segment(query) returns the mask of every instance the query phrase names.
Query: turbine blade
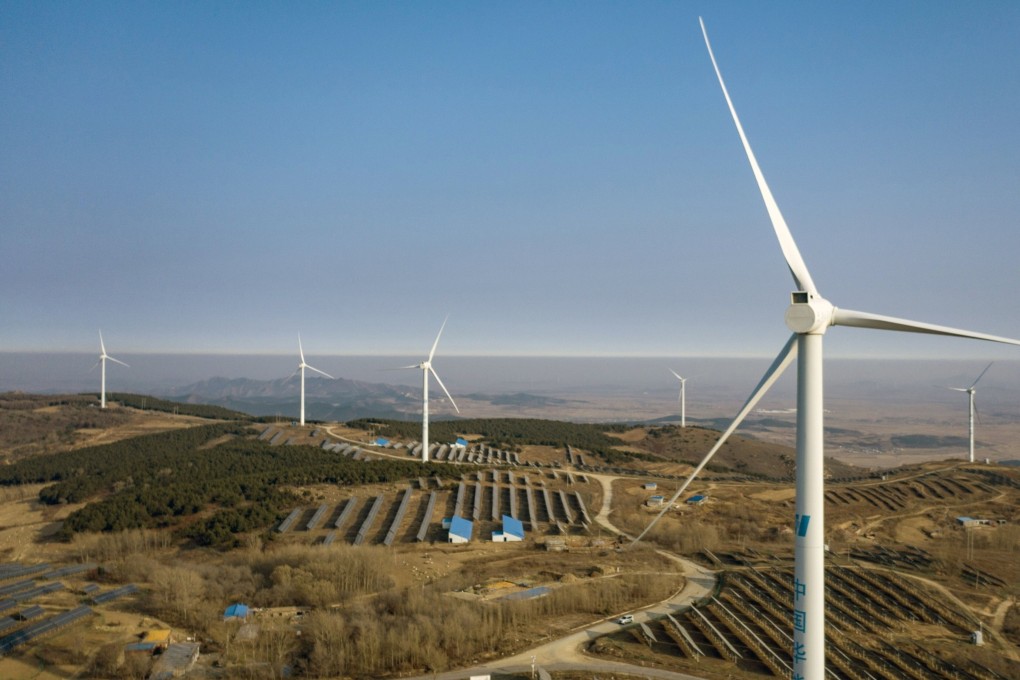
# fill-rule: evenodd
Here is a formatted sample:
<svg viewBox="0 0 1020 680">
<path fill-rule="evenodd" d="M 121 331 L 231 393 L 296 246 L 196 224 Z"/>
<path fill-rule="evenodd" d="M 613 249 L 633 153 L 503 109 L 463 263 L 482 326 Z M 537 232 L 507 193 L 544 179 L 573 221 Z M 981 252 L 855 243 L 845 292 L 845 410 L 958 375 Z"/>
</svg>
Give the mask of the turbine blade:
<svg viewBox="0 0 1020 680">
<path fill-rule="evenodd" d="M 454 406 L 459 415 L 459 407 L 458 407 L 447 389 L 436 372 L 434 368 L 429 365 L 428 369 L 435 378 L 440 386 L 443 390 L 446 395 Z"/>
<path fill-rule="evenodd" d="M 305 367 L 326 377 L 334 380 L 337 379 L 327 373 L 310 365 L 306 364 L 305 363 Z"/>
<path fill-rule="evenodd" d="M 720 436 L 716 443 L 663 508 L 637 537 L 632 540 L 631 546 L 637 543 L 646 535 L 687 488 L 693 480 L 702 470 L 742 422 L 747 415 L 784 372 L 797 355 L 797 335 L 793 334 L 790 338 L 766 372 L 730 425 Z"/>
<path fill-rule="evenodd" d="M 980 333 L 948 327 L 862 312 L 837 308 L 833 310 L 832 325 L 838 325 L 883 330 L 931 334 L 967 338 L 995 342 L 1020 346 L 1020 340 Z"/>
<path fill-rule="evenodd" d="M 102 358 L 99 359 L 89 370 L 90 374 L 97 367 L 102 363 Z"/>
<path fill-rule="evenodd" d="M 427 361 L 431 362 L 436 350 L 440 338 L 443 331 L 448 320 L 449 316 L 447 316 L 442 325 L 437 335 L 433 345 L 429 353 Z"/>
<path fill-rule="evenodd" d="M 102 334 L 100 329 L 99 334 L 100 341 L 101 347 L 101 355 L 105 356 L 106 352 Z"/>
<path fill-rule="evenodd" d="M 961 388 L 949 387 L 950 390 L 955 391 L 963 392 L 965 393 L 969 391 L 968 388 Z"/>
<path fill-rule="evenodd" d="M 303 354 L 303 350 L 300 333 L 298 336 L 299 344 L 299 351 L 300 359 L 302 364 L 305 364 L 305 359 Z"/>
<path fill-rule="evenodd" d="M 707 49 L 720 85 L 756 180 L 785 259 L 795 282 L 799 290 L 817 294 L 817 290 L 789 229 L 769 188 L 746 136 L 727 89 L 712 50 L 703 19 L 699 18 Z"/>
<path fill-rule="evenodd" d="M 116 363 L 126 367 L 130 366 L 124 362 L 107 355 L 105 358 Z"/>
<path fill-rule="evenodd" d="M 973 389 L 994 362 L 990 362 L 972 384 L 969 389 Z"/>
</svg>

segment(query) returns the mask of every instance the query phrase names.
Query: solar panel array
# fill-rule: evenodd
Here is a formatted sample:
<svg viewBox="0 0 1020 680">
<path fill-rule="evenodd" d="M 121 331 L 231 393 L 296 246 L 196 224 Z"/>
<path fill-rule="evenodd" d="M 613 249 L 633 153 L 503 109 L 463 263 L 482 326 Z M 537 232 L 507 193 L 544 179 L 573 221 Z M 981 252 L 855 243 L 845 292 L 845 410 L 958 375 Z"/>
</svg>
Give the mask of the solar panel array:
<svg viewBox="0 0 1020 680">
<path fill-rule="evenodd" d="M 297 508 L 290 513 L 277 528 L 278 533 L 283 533 L 289 530 L 301 515 L 303 512 L 303 508 Z"/>
<path fill-rule="evenodd" d="M 376 498 L 371 507 L 368 514 L 362 524 L 354 541 L 354 545 L 360 545 L 365 539 L 376 519 L 385 497 L 383 494 Z"/>
<path fill-rule="evenodd" d="M 41 586 L 11 594 L 6 598 L 0 602 L 0 611 L 5 611 L 13 608 L 24 601 L 65 588 L 60 582 L 52 582 Z"/>
<path fill-rule="evenodd" d="M 129 584 L 103 593 L 102 593 L 91 598 L 92 604 L 101 604 L 132 594 L 138 591 L 136 584 Z"/>
<path fill-rule="evenodd" d="M 5 655 L 15 648 L 30 641 L 35 638 L 65 626 L 93 613 L 92 609 L 86 606 L 82 606 L 39 621 L 0 638 L 0 655 Z"/>
<path fill-rule="evenodd" d="M 397 530 L 405 515 L 411 499 L 412 491 L 410 487 L 406 489 L 397 511 L 391 523 L 383 542 L 387 546 L 391 546 L 396 537 Z"/>
</svg>

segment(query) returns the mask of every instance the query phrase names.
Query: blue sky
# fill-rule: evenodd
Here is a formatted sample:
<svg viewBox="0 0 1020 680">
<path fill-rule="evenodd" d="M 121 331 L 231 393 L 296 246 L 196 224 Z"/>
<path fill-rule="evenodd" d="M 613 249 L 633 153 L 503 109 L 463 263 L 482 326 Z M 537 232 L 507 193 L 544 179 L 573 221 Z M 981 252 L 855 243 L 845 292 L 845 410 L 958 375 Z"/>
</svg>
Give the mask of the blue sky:
<svg viewBox="0 0 1020 680">
<path fill-rule="evenodd" d="M 761 165 L 820 290 L 835 305 L 1020 338 L 1020 131 L 1020 2 L 894 2 L 646 2 L 48 3 L 7 1 L 0 11 L 0 350 L 91 351 L 102 327 L 110 352 L 292 352 L 300 331 L 309 354 L 424 354 L 448 312 L 441 350 L 447 354 L 688 355 L 773 355 L 788 335 L 782 319 L 792 285 L 705 51 L 696 17 L 704 16 L 721 68 Z M 929 356 L 1017 358 L 1017 351 L 958 340 L 834 328 L 827 338 L 835 355 Z"/>
</svg>

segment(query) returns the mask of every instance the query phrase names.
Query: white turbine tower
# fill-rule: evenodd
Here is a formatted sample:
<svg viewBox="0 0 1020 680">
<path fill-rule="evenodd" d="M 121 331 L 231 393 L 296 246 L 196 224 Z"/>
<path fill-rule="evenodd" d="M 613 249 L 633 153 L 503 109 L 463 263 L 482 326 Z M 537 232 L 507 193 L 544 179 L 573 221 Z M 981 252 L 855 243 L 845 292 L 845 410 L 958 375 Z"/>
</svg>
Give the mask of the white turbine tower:
<svg viewBox="0 0 1020 680">
<path fill-rule="evenodd" d="M 92 367 L 93 369 L 97 366 L 101 366 L 101 408 L 106 409 L 106 361 L 108 360 L 129 368 L 127 364 L 107 354 L 101 331 L 99 332 L 101 351 L 97 364 Z"/>
<path fill-rule="evenodd" d="M 299 333 L 299 350 L 300 362 L 298 366 L 298 371 L 300 374 L 300 425 L 305 426 L 305 369 L 309 369 L 331 379 L 335 379 L 334 377 L 306 363 Z"/>
<path fill-rule="evenodd" d="M 670 368 L 669 370 L 680 382 L 680 388 L 679 397 L 681 420 L 681 428 L 686 428 L 685 405 L 685 387 L 687 379 L 682 377 Z"/>
<path fill-rule="evenodd" d="M 975 460 L 975 417 L 976 413 L 975 402 L 976 385 L 991 366 L 990 362 L 973 383 L 967 388 L 948 388 L 955 391 L 966 392 L 969 397 L 969 462 L 973 463 Z"/>
<path fill-rule="evenodd" d="M 824 523 L 823 352 L 823 336 L 829 326 L 837 325 L 962 337 L 1020 345 L 1018 340 L 866 313 L 836 308 L 819 294 L 790 232 L 759 167 L 733 105 L 712 51 L 702 20 L 701 27 L 710 58 L 796 288 L 785 316 L 786 325 L 794 332 L 728 429 L 674 496 L 674 501 L 759 400 L 795 358 L 798 362 L 795 551 L 793 614 L 793 677 L 808 680 L 825 680 L 824 586 Z M 650 524 L 637 540 L 648 531 Z"/>
<path fill-rule="evenodd" d="M 405 369 L 421 369 L 423 373 L 423 379 L 422 428 L 422 462 L 429 462 L 429 442 L 428 438 L 429 412 L 429 399 L 428 395 L 429 387 L 429 376 L 431 372 L 455 409 L 459 414 L 459 409 L 437 373 L 431 363 L 434 357 L 438 343 L 448 318 L 444 321 L 426 360 L 417 364 L 401 367 Z"/>
</svg>

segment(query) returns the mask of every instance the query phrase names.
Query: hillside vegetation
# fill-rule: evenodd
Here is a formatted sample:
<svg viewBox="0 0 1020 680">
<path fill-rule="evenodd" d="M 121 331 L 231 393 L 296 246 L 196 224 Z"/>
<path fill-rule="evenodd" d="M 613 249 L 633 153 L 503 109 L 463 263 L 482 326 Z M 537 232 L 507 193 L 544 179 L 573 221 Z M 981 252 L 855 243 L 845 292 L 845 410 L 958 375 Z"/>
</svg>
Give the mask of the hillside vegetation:
<svg viewBox="0 0 1020 680">
<path fill-rule="evenodd" d="M 657 460 L 655 456 L 640 452 L 622 456 L 615 448 L 621 442 L 608 433 L 627 431 L 632 426 L 620 424 L 581 424 L 562 421 L 535 419 L 494 418 L 490 419 L 464 419 L 449 421 L 437 421 L 429 423 L 430 432 L 435 441 L 453 441 L 456 437 L 466 435 L 479 436 L 495 447 L 517 449 L 524 445 L 534 445 L 560 447 L 570 446 L 590 452 L 611 463 L 634 458 L 646 460 Z M 373 431 L 383 436 L 406 441 L 420 439 L 421 423 L 372 418 L 351 421 L 348 426 Z"/>
<path fill-rule="evenodd" d="M 355 485 L 401 480 L 422 475 L 459 476 L 460 472 L 448 466 L 425 465 L 412 461 L 355 461 L 340 454 L 308 446 L 272 447 L 251 437 L 253 433 L 244 423 L 224 423 L 147 435 L 59 454 L 34 457 L 0 468 L 0 485 L 7 486 L 54 481 L 38 493 L 44 504 L 88 503 L 68 516 L 61 531 L 65 538 L 79 532 L 106 532 L 140 528 L 172 527 L 201 545 L 231 547 L 239 542 L 238 534 L 264 529 L 282 517 L 297 499 L 287 488 L 321 483 Z"/>
</svg>

